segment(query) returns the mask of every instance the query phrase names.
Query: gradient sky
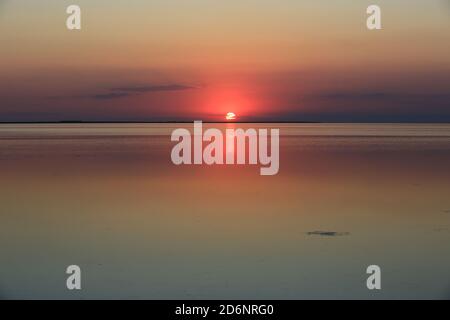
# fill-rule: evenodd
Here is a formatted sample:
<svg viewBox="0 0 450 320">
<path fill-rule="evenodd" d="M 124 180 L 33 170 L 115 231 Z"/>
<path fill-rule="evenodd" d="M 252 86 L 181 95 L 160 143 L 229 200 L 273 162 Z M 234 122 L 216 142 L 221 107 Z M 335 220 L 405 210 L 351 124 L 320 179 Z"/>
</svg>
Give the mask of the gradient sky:
<svg viewBox="0 0 450 320">
<path fill-rule="evenodd" d="M 234 111 L 241 120 L 353 121 L 374 122 L 383 121 L 450 122 L 450 1 L 446 0 L 360 0 L 311 1 L 293 0 L 233 0 L 223 1 L 201 0 L 76 0 L 0 1 L 0 121 L 107 120 L 223 120 L 225 112 Z M 66 6 L 77 3 L 82 9 L 82 31 L 70 31 L 65 28 Z M 377 3 L 382 9 L 382 31 L 369 31 L 366 27 L 366 7 Z"/>
</svg>

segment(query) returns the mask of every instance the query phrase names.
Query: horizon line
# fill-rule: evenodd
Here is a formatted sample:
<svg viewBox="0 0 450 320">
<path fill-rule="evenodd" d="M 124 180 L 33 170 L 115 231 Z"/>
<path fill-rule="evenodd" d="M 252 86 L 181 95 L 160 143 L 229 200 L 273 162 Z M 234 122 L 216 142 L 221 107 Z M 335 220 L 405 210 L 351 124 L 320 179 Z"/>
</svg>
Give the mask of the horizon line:
<svg viewBox="0 0 450 320">
<path fill-rule="evenodd" d="M 84 124 L 109 124 L 107 123 L 126 124 L 128 123 L 133 124 L 142 124 L 149 123 L 147 124 L 158 123 L 164 124 L 175 123 L 194 123 L 194 121 L 201 121 L 204 123 L 290 123 L 313 124 L 337 124 L 341 123 L 364 124 L 450 124 L 450 121 L 444 121 L 440 122 L 432 121 L 371 121 L 295 121 L 291 120 L 271 121 L 218 121 L 186 120 L 149 121 L 137 120 L 66 120 L 59 120 L 57 121 L 0 121 L 0 125 L 5 124 Z"/>
</svg>

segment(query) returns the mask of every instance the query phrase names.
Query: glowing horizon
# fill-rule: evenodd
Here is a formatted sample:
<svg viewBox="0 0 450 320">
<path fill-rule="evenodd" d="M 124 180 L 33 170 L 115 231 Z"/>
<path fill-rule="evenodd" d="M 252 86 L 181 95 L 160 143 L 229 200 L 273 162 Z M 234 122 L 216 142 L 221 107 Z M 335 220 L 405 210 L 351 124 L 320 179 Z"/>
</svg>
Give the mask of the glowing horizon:
<svg viewBox="0 0 450 320">
<path fill-rule="evenodd" d="M 79 0 L 77 4 L 82 8 L 83 30 L 71 32 L 65 28 L 65 4 L 50 1 L 30 2 L 19 0 L 0 3 L 1 52 L 0 121 L 105 120 L 221 120 L 232 105 L 240 120 L 346 121 L 393 122 L 450 121 L 450 66 L 448 38 L 450 31 L 450 7 L 443 1 L 377 1 L 383 11 L 383 30 L 373 32 L 366 29 L 365 24 L 367 3 L 342 0 L 330 3 L 310 3 L 287 0 L 281 6 L 279 1 L 231 1 L 215 3 L 206 0 L 182 1 L 151 1 L 133 0 L 126 3 Z"/>
</svg>

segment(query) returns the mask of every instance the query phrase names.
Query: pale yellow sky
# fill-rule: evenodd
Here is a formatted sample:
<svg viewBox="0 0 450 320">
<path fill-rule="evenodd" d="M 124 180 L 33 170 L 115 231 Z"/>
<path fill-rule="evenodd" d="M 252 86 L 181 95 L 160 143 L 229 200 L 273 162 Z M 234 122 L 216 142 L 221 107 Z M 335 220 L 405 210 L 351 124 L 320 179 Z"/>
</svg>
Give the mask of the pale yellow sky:
<svg viewBox="0 0 450 320">
<path fill-rule="evenodd" d="M 410 68 L 411 63 L 427 68 L 434 67 L 450 67 L 450 7 L 446 8 L 445 1 L 377 1 L 382 9 L 383 31 L 369 32 L 365 26 L 365 9 L 371 1 L 266 1 L 262 0 L 226 1 L 195 0 L 161 1 L 76 1 L 82 10 L 82 31 L 70 32 L 65 27 L 65 7 L 74 1 L 4 1 L 0 18 L 1 64 L 2 69 L 13 69 L 17 67 L 68 66 L 89 67 L 93 65 L 98 66 L 137 68 L 191 68 L 228 70 L 232 69 L 269 70 L 317 67 L 359 66 L 363 63 Z"/>
</svg>

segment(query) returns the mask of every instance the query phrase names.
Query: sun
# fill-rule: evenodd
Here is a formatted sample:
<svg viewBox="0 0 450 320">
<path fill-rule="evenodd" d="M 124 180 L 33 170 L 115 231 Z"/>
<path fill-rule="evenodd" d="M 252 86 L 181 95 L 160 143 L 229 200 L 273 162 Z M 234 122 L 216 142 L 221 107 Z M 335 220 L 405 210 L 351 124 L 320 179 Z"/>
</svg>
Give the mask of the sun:
<svg viewBox="0 0 450 320">
<path fill-rule="evenodd" d="M 226 120 L 235 120 L 236 118 L 236 117 L 235 113 L 231 112 L 228 112 L 226 115 Z"/>
</svg>

